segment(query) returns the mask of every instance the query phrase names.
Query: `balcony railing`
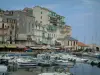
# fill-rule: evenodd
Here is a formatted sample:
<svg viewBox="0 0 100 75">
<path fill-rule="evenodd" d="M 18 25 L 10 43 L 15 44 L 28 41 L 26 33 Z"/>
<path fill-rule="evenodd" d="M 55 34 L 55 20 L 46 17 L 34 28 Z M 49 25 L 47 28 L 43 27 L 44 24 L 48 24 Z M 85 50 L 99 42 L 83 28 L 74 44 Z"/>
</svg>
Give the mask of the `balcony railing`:
<svg viewBox="0 0 100 75">
<path fill-rule="evenodd" d="M 49 31 L 56 31 L 57 30 L 56 26 L 48 26 L 47 29 Z"/>
<path fill-rule="evenodd" d="M 48 36 L 47 39 L 52 39 L 52 37 Z"/>
</svg>

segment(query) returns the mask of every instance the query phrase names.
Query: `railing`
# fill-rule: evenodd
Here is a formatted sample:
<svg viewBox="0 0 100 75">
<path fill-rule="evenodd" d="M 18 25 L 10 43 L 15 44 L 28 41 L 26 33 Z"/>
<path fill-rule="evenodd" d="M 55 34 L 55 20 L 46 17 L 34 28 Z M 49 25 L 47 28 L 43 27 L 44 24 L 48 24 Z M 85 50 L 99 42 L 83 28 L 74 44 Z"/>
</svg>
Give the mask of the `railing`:
<svg viewBox="0 0 100 75">
<path fill-rule="evenodd" d="M 52 39 L 52 37 L 48 36 L 47 39 Z"/>
<path fill-rule="evenodd" d="M 47 30 L 50 31 L 56 31 L 57 28 L 53 26 L 48 26 Z"/>
</svg>

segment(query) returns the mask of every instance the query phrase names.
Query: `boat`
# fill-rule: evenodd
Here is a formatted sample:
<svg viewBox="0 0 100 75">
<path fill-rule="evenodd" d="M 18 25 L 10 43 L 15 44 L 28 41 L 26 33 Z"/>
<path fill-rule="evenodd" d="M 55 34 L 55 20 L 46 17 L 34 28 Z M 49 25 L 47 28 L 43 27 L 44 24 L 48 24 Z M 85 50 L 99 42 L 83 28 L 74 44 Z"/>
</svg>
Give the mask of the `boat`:
<svg viewBox="0 0 100 75">
<path fill-rule="evenodd" d="M 56 63 L 58 65 L 64 66 L 73 67 L 74 65 L 74 63 L 67 60 L 61 59 L 60 60 L 56 60 L 55 64 Z"/>
<path fill-rule="evenodd" d="M 7 72 L 8 74 L 7 70 L 7 66 L 3 65 L 0 65 L 0 75 L 8 75 Z"/>
<path fill-rule="evenodd" d="M 18 67 L 19 68 L 27 68 L 32 67 L 30 68 L 35 67 L 37 66 L 37 63 L 35 59 L 33 60 L 34 59 L 30 59 L 27 57 L 21 57 L 16 59 Z"/>
<path fill-rule="evenodd" d="M 72 74 L 68 72 L 64 73 L 60 73 L 57 72 L 53 73 L 42 73 L 37 75 L 70 75 Z"/>
<path fill-rule="evenodd" d="M 94 53 L 94 57 L 98 58 L 99 60 L 100 58 L 100 53 Z"/>
<path fill-rule="evenodd" d="M 9 60 L 4 60 L 0 59 L 0 75 L 9 75 L 8 70 L 8 64 L 7 66 L 8 62 L 7 61 Z"/>
<path fill-rule="evenodd" d="M 50 59 L 50 55 L 48 54 L 38 54 L 37 57 L 37 62 L 39 66 L 51 66 L 52 65 L 52 61 Z"/>
<path fill-rule="evenodd" d="M 1 59 L 8 59 L 8 60 L 15 57 L 15 54 L 14 54 L 10 53 L 12 54 L 2 54 Z"/>
</svg>

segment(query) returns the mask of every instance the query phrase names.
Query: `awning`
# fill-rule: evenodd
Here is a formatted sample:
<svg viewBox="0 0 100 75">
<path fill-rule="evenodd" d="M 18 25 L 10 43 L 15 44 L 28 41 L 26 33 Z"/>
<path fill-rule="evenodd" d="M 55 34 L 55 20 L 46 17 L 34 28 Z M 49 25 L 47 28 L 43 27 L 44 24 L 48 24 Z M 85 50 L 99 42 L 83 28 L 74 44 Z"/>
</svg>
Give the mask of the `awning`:
<svg viewBox="0 0 100 75">
<path fill-rule="evenodd" d="M 4 44 L 0 44 L 0 48 L 4 48 L 6 46 Z"/>
<path fill-rule="evenodd" d="M 66 46 L 63 48 L 73 48 L 73 46 Z"/>
<path fill-rule="evenodd" d="M 37 47 L 31 47 L 29 48 L 36 49 L 41 49 L 43 48 Z"/>
<path fill-rule="evenodd" d="M 55 47 L 50 47 L 51 49 L 55 49 Z"/>
<path fill-rule="evenodd" d="M 15 45 L 19 48 L 25 48 L 25 46 L 23 45 L 17 44 L 19 45 Z"/>
<path fill-rule="evenodd" d="M 47 47 L 45 46 L 41 46 L 43 47 L 31 47 L 29 48 L 36 49 L 47 49 Z"/>
<path fill-rule="evenodd" d="M 14 44 L 6 44 L 4 45 L 8 48 L 15 48 L 18 47 Z"/>
<path fill-rule="evenodd" d="M 42 49 L 47 49 L 47 46 L 42 46 Z"/>
<path fill-rule="evenodd" d="M 59 48 L 54 48 L 57 49 L 61 49 Z"/>
</svg>

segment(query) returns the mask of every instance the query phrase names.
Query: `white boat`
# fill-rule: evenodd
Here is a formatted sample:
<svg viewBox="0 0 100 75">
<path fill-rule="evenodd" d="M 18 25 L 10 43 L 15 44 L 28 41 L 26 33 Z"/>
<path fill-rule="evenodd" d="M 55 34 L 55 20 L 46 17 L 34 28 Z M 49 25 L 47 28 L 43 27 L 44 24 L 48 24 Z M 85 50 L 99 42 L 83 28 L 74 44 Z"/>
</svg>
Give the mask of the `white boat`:
<svg viewBox="0 0 100 75">
<path fill-rule="evenodd" d="M 61 59 L 63 60 L 56 60 L 56 64 L 64 66 L 74 66 L 74 63 L 72 62 L 67 61 L 69 60 L 65 60 Z"/>
<path fill-rule="evenodd" d="M 37 65 L 37 63 L 35 59 L 29 59 L 26 57 L 27 58 L 23 57 L 25 58 L 21 57 L 16 59 L 18 67 L 19 68 L 32 67 L 36 67 Z"/>
<path fill-rule="evenodd" d="M 97 52 L 92 55 L 93 56 L 97 58 L 100 59 L 100 53 L 97 53 Z"/>
<path fill-rule="evenodd" d="M 72 74 L 68 72 L 64 73 L 60 73 L 57 72 L 53 73 L 42 73 L 37 75 L 70 75 Z"/>
<path fill-rule="evenodd" d="M 0 66 L 0 75 L 7 75 L 7 66 L 1 65 Z"/>
<path fill-rule="evenodd" d="M 78 63 L 88 61 L 88 59 L 82 58 L 80 58 L 74 55 L 66 55 L 62 56 L 62 59 L 68 59 L 66 60 L 74 61 Z"/>
<path fill-rule="evenodd" d="M 8 59 L 8 60 L 15 57 L 15 55 L 13 54 L 2 54 L 1 59 Z"/>
<path fill-rule="evenodd" d="M 52 61 L 50 59 L 50 55 L 48 54 L 38 54 L 37 57 L 37 61 L 38 65 L 49 65 L 47 66 L 52 65 Z"/>
</svg>

